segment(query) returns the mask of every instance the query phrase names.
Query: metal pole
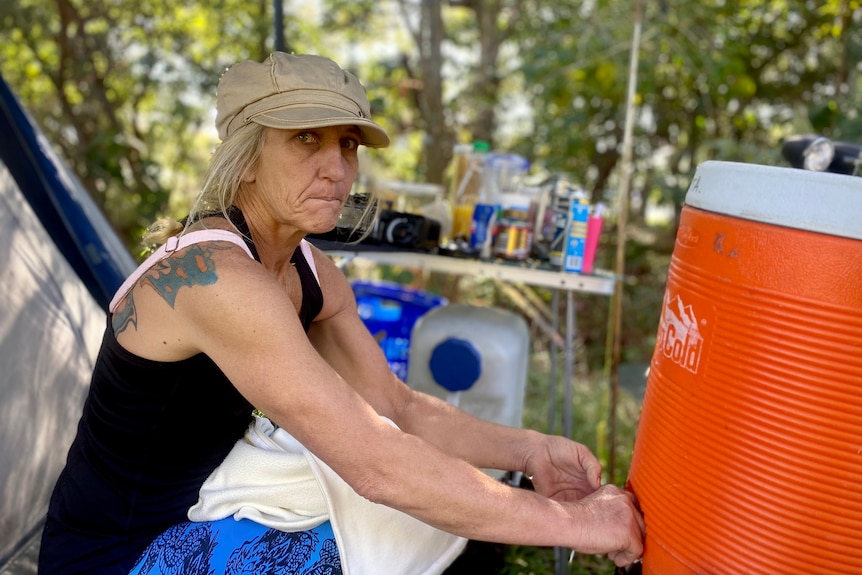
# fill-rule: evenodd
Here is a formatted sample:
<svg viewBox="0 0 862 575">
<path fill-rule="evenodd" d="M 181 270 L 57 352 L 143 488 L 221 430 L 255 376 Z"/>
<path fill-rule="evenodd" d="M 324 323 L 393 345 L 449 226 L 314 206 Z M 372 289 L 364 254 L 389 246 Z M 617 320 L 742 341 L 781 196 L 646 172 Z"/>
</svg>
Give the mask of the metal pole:
<svg viewBox="0 0 862 575">
<path fill-rule="evenodd" d="M 549 397 L 548 420 L 548 433 L 552 434 L 556 433 L 556 406 L 558 398 L 557 391 L 558 382 L 557 380 L 558 346 L 555 340 L 551 337 L 549 345 Z M 552 327 L 555 333 L 559 333 L 559 290 L 554 290 L 552 294 Z"/>
<path fill-rule="evenodd" d="M 273 0 L 274 4 L 274 47 L 275 51 L 283 52 L 287 51 L 284 33 L 284 17 L 283 0 Z"/>
<path fill-rule="evenodd" d="M 566 291 L 566 329 L 565 342 L 566 346 L 564 372 L 563 435 L 567 438 L 572 438 L 573 432 L 573 399 L 574 395 L 575 333 L 575 308 L 574 295 L 572 291 Z"/>
<path fill-rule="evenodd" d="M 575 343 L 575 308 L 574 295 L 572 291 L 566 290 L 566 317 L 564 366 L 563 373 L 564 398 L 563 405 L 563 437 L 572 438 L 573 430 L 573 419 L 574 371 L 575 355 L 574 351 Z M 568 565 L 567 557 L 568 549 L 559 547 L 555 551 L 555 575 L 565 575 Z"/>
</svg>

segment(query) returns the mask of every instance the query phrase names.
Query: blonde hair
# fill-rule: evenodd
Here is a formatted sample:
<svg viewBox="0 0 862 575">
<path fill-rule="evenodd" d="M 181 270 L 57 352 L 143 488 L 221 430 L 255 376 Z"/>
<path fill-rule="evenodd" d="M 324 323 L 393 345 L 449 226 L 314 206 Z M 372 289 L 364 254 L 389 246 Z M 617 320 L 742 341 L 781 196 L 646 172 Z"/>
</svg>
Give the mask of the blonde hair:
<svg viewBox="0 0 862 575">
<path fill-rule="evenodd" d="M 182 234 L 193 224 L 200 220 L 202 215 L 220 212 L 229 223 L 231 222 L 228 212 L 235 201 L 244 177 L 257 166 L 265 141 L 265 126 L 251 122 L 233 131 L 215 150 L 208 168 L 201 191 L 194 203 L 184 224 L 171 218 L 160 218 L 148 227 L 142 241 L 143 246 L 159 246 L 172 237 Z M 367 203 L 353 231 L 364 230 L 358 235 L 352 234 L 352 239 L 345 243 L 352 244 L 359 243 L 371 233 L 378 211 L 378 203 L 372 198 Z"/>
<path fill-rule="evenodd" d="M 234 204 L 243 178 L 256 167 L 265 141 L 265 126 L 252 122 L 237 129 L 215 149 L 208 168 L 201 191 L 191 209 L 185 224 L 169 218 L 162 218 L 153 223 L 147 230 L 142 242 L 146 245 L 161 244 L 171 237 L 181 234 L 192 224 L 199 220 L 202 214 L 221 212 L 229 222 L 228 210 Z"/>
</svg>

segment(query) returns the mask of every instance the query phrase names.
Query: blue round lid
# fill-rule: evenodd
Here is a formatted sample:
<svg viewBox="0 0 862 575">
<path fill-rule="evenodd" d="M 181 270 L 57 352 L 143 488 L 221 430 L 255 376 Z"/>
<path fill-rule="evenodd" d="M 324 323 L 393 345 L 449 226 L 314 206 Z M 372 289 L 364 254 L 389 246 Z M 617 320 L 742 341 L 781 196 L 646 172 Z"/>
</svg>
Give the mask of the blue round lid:
<svg viewBox="0 0 862 575">
<path fill-rule="evenodd" d="M 468 341 L 455 338 L 450 338 L 441 342 L 434 348 L 429 361 L 429 367 L 435 381 L 444 388 L 451 392 L 468 390 L 477 382 L 481 374 L 481 356 L 474 346 Z"/>
</svg>

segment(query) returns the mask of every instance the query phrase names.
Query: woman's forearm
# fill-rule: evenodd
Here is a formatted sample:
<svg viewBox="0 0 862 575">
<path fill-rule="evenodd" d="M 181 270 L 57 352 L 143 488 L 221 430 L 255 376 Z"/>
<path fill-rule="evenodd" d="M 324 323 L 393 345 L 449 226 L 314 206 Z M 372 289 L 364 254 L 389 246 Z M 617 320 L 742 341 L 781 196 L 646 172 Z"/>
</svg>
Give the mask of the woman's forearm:
<svg viewBox="0 0 862 575">
<path fill-rule="evenodd" d="M 640 554 L 641 531 L 630 495 L 611 485 L 585 489 L 579 498 L 568 497 L 557 488 L 555 497 L 536 491 L 515 488 L 491 478 L 462 459 L 452 457 L 417 436 L 390 428 L 382 431 L 387 438 L 366 436 L 361 461 L 355 461 L 355 471 L 365 478 L 352 485 L 360 494 L 372 501 L 396 508 L 438 528 L 467 538 L 513 544 L 570 547 L 584 553 L 603 553 L 632 549 L 633 558 Z M 547 466 L 540 472 L 552 474 Z"/>
<path fill-rule="evenodd" d="M 368 448 L 362 471 L 375 468 L 373 481 L 353 486 L 361 495 L 375 502 L 396 508 L 438 528 L 467 538 L 527 545 L 571 545 L 579 539 L 580 522 L 575 519 L 575 509 L 528 490 L 515 489 L 484 474 L 462 458 L 455 457 L 412 433 L 394 437 L 398 432 L 393 430 L 390 438 L 384 442 L 374 442 L 375 445 L 386 445 L 385 453 L 374 455 L 375 447 Z"/>
<path fill-rule="evenodd" d="M 450 455 L 464 460 L 477 467 L 510 471 L 525 471 L 526 461 L 541 439 L 541 434 L 533 431 L 504 426 L 477 418 L 439 399 L 420 392 L 412 391 L 409 400 L 402 404 L 402 408 L 397 415 L 397 422 L 403 431 L 417 436 L 439 448 Z"/>
</svg>

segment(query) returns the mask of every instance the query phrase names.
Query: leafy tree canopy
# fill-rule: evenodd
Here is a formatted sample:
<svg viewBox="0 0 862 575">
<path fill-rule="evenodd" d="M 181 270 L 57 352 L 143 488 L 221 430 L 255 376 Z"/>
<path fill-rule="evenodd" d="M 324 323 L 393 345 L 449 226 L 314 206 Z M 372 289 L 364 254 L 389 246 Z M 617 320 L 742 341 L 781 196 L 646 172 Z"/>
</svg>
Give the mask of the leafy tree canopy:
<svg viewBox="0 0 862 575">
<path fill-rule="evenodd" d="M 284 29 L 289 50 L 327 54 L 355 71 L 365 82 L 376 115 L 392 134 L 397 145 L 369 161 L 371 173 L 391 178 L 444 182 L 453 143 L 481 139 L 531 158 L 537 171 L 566 173 L 603 199 L 613 187 L 621 152 L 634 2 L 554 0 L 322 0 L 315 2 L 286 2 Z M 270 0 L 198 0 L 190 4 L 158 0 L 22 0 L 0 6 L 0 70 L 130 245 L 154 216 L 183 210 L 195 192 L 215 139 L 212 127 L 215 85 L 222 70 L 245 57 L 259 59 L 273 49 L 273 7 Z M 860 0 L 667 0 L 645 3 L 636 103 L 635 156 L 635 194 L 679 206 L 695 164 L 710 158 L 780 164 L 779 138 L 794 132 L 819 132 L 837 139 L 861 139 L 859 68 L 862 30 Z"/>
</svg>

